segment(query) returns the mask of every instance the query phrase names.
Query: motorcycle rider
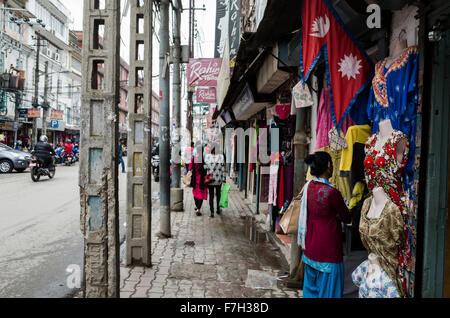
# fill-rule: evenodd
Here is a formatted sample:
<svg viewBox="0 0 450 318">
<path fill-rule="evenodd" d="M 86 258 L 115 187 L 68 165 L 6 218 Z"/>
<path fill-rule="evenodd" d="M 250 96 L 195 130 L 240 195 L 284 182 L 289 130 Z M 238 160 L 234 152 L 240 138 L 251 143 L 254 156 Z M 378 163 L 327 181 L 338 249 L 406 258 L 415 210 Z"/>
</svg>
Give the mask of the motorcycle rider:
<svg viewBox="0 0 450 318">
<path fill-rule="evenodd" d="M 73 146 L 70 139 L 67 139 L 67 140 L 64 146 L 65 149 L 63 159 L 63 163 L 69 154 L 73 154 Z"/>
<path fill-rule="evenodd" d="M 54 169 L 53 163 L 52 156 L 56 154 L 54 150 L 48 142 L 48 137 L 44 135 L 42 135 L 39 142 L 35 144 L 34 151 L 33 155 L 44 162 L 44 168 Z"/>
</svg>

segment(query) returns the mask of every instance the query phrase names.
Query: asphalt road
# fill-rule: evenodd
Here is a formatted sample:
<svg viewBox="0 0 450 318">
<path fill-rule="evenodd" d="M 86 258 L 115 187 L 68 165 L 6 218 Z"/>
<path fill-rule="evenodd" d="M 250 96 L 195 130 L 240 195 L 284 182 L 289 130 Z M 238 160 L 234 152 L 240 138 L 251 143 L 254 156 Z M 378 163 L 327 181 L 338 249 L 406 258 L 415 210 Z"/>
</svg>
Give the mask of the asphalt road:
<svg viewBox="0 0 450 318">
<path fill-rule="evenodd" d="M 68 275 L 66 268 L 71 265 L 78 265 L 82 270 L 83 262 L 83 239 L 80 229 L 80 210 L 78 180 L 79 162 L 74 166 L 68 167 L 57 166 L 55 179 L 50 180 L 46 177 L 41 177 L 41 181 L 33 184 L 28 169 L 25 173 L 0 174 L 0 297 L 33 297 L 45 298 L 49 297 L 62 298 L 75 292 L 68 288 L 66 283 Z M 120 229 L 121 239 L 125 234 L 125 224 L 126 174 L 120 174 L 119 194 L 120 206 Z"/>
</svg>

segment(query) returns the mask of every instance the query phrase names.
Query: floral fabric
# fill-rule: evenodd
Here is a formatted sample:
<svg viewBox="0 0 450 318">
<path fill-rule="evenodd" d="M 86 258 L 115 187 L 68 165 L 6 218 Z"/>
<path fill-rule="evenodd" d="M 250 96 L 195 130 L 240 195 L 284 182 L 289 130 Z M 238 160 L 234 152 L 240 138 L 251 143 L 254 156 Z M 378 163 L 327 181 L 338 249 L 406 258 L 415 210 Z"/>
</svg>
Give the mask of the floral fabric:
<svg viewBox="0 0 450 318">
<path fill-rule="evenodd" d="M 365 200 L 361 211 L 360 226 L 359 230 L 361 235 L 361 241 L 368 252 L 378 256 L 380 265 L 389 276 L 395 284 L 399 293 L 403 297 L 405 293 L 403 286 L 403 276 L 399 262 L 399 258 L 401 247 L 404 243 L 403 230 L 404 232 L 404 223 L 403 218 L 398 206 L 390 200 L 388 200 L 379 218 L 371 219 L 367 217 L 372 201 L 372 196 Z"/>
<path fill-rule="evenodd" d="M 369 259 L 360 264 L 352 274 L 352 280 L 355 285 L 359 288 L 359 298 L 400 298 L 396 285 L 386 272 L 381 268 L 376 268 L 371 274 Z"/>
<path fill-rule="evenodd" d="M 380 151 L 375 150 L 376 142 L 380 136 L 379 132 L 371 136 L 366 143 L 366 157 L 364 164 L 366 179 L 370 191 L 377 187 L 383 188 L 386 194 L 391 201 L 397 205 L 403 217 L 404 234 L 403 245 L 399 254 L 400 274 L 404 291 L 406 292 L 406 279 L 405 274 L 410 266 L 411 252 L 411 236 L 408 227 L 410 218 L 407 203 L 407 195 L 403 189 L 402 180 L 403 171 L 406 165 L 408 159 L 409 147 L 409 139 L 402 131 L 394 130 L 391 136 L 382 147 Z M 397 160 L 397 145 L 402 140 L 406 140 L 406 146 L 403 155 L 403 160 L 400 164 Z"/>
<path fill-rule="evenodd" d="M 292 92 L 293 100 L 296 108 L 299 108 L 311 106 L 314 104 L 309 88 L 307 84 L 303 85 L 302 81 L 301 81 L 293 88 Z"/>
</svg>

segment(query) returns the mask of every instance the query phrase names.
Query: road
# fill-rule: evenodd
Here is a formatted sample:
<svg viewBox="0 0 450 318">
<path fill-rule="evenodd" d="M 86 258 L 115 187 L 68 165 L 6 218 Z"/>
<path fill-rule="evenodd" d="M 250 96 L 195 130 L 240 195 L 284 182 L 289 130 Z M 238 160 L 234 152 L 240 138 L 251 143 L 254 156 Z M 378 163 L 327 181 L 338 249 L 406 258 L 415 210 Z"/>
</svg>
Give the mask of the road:
<svg viewBox="0 0 450 318">
<path fill-rule="evenodd" d="M 54 180 L 43 177 L 39 183 L 32 183 L 29 172 L 6 174 L 0 174 L 0 297 L 63 298 L 74 292 L 65 285 L 68 275 L 66 268 L 71 265 L 83 266 L 83 239 L 80 229 L 80 207 L 78 181 L 79 162 L 75 166 L 69 167 L 58 166 Z M 125 234 L 125 226 L 126 174 L 119 173 L 120 229 L 121 239 Z"/>
</svg>

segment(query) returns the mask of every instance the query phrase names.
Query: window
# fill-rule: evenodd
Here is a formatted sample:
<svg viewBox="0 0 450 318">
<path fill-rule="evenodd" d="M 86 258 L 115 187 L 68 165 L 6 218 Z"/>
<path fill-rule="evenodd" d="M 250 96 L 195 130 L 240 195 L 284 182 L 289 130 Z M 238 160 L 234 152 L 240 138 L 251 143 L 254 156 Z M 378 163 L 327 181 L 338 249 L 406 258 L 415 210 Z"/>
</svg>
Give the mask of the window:
<svg viewBox="0 0 450 318">
<path fill-rule="evenodd" d="M 70 126 L 71 122 L 71 110 L 70 108 L 66 108 L 67 120 L 66 119 L 67 124 L 69 124 Z"/>
</svg>

